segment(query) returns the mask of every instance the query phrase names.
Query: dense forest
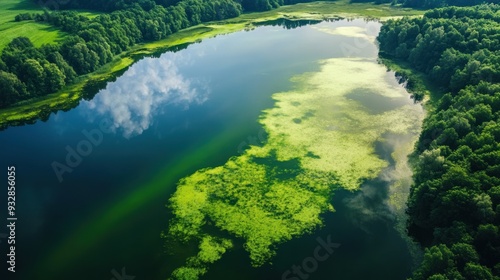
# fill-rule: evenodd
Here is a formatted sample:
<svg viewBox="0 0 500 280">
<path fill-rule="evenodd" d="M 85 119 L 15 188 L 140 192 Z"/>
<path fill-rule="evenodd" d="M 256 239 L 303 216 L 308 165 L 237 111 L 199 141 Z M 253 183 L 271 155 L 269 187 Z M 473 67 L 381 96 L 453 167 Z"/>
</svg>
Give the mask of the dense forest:
<svg viewBox="0 0 500 280">
<path fill-rule="evenodd" d="M 157 0 L 110 0 L 106 1 L 74 0 L 59 7 L 64 10 L 56 12 L 30 13 L 17 15 L 15 21 L 26 21 L 31 20 L 48 23 L 61 29 L 69 34 L 63 43 L 56 45 L 47 45 L 37 48 L 26 38 L 20 37 L 13 40 L 2 52 L 0 59 L 0 108 L 4 108 L 20 101 L 53 93 L 70 84 L 79 76 L 90 73 L 109 62 L 117 55 L 142 42 L 160 40 L 182 29 L 205 22 L 236 17 L 244 11 L 269 10 L 283 4 L 299 2 L 294 0 L 245 0 L 241 1 L 225 0 Z M 80 15 L 72 8 L 83 8 L 109 12 L 91 19 Z"/>
<path fill-rule="evenodd" d="M 401 5 L 405 7 L 429 9 L 432 8 L 436 8 L 448 6 L 472 6 L 487 3 L 499 4 L 500 0 L 349 0 L 352 2 L 374 2 L 375 4 L 390 3 L 393 5 Z"/>
<path fill-rule="evenodd" d="M 500 3 L 500 0 L 393 0 L 392 3 L 397 4 L 401 4 L 408 7 L 419 8 L 434 8 L 448 6 L 469 6 L 478 5 L 484 3 L 492 3 L 496 4 Z"/>
<path fill-rule="evenodd" d="M 433 84 L 447 93 L 439 101 L 435 109 L 425 121 L 414 155 L 415 164 L 414 181 L 408 203 L 409 233 L 426 248 L 423 262 L 414 274 L 413 279 L 500 279 L 500 152 L 500 6 L 490 4 L 466 8 L 450 7 L 437 9 L 427 12 L 423 18 L 392 20 L 384 24 L 378 38 L 381 55 L 408 63 L 412 68 L 426 74 Z"/>
<path fill-rule="evenodd" d="M 147 11 L 153 8 L 157 5 L 160 5 L 166 7 L 178 4 L 182 0 L 101 0 L 73 0 L 66 3 L 67 4 L 60 5 L 60 8 L 65 9 L 88 9 L 108 12 L 118 10 L 123 10 L 138 5 Z M 300 2 L 310 2 L 313 0 L 234 0 L 236 3 L 241 5 L 244 11 L 261 11 L 273 9 L 283 5 L 294 4 Z"/>
</svg>

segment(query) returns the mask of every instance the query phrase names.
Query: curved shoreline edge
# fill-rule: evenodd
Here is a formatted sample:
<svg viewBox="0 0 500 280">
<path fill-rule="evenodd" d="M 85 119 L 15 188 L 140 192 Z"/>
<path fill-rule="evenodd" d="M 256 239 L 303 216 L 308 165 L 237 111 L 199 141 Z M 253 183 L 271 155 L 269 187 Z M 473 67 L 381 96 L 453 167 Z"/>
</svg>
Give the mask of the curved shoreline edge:
<svg viewBox="0 0 500 280">
<path fill-rule="evenodd" d="M 267 21 L 280 19 L 297 20 L 319 20 L 335 18 L 347 18 L 362 17 L 382 20 L 396 17 L 421 15 L 424 11 L 393 7 L 386 5 L 362 4 L 351 4 L 347 1 L 338 1 L 336 2 L 321 2 L 301 3 L 282 7 L 270 11 L 254 13 L 246 13 L 235 18 L 219 21 L 200 24 L 180 31 L 163 40 L 141 44 L 115 57 L 115 59 L 95 72 L 79 77 L 76 83 L 68 86 L 58 92 L 45 96 L 23 101 L 11 107 L 0 110 L 0 131 L 12 126 L 18 126 L 35 123 L 39 120 L 47 121 L 52 114 L 61 111 L 68 111 L 77 106 L 82 99 L 90 99 L 104 86 L 118 77 L 133 64 L 142 58 L 164 52 L 173 47 L 199 42 L 204 39 L 248 29 L 255 28 L 257 24 Z"/>
</svg>

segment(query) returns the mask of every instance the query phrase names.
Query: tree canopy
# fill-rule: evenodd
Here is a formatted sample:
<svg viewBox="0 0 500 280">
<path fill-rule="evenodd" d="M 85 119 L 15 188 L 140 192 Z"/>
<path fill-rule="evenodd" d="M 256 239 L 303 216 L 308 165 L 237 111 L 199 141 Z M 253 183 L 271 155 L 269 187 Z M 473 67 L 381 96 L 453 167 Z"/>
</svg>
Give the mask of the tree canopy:
<svg viewBox="0 0 500 280">
<path fill-rule="evenodd" d="M 393 0 L 392 3 L 397 4 L 401 4 L 408 7 L 419 8 L 435 8 L 449 6 L 472 6 L 481 4 L 486 3 L 490 3 L 499 4 L 500 2 L 499 0 Z"/>
<path fill-rule="evenodd" d="M 154 8 L 158 5 L 165 7 L 173 6 L 182 2 L 186 3 L 186 1 L 176 0 L 73 0 L 57 6 L 57 8 L 70 10 L 71 9 L 87 9 L 106 12 L 110 12 L 118 10 L 122 10 L 134 7 L 140 7 L 145 10 L 148 11 Z M 310 2 L 313 0 L 234 0 L 235 3 L 240 5 L 246 11 L 263 11 L 272 9 L 283 5 L 299 3 L 300 2 Z M 39 2 L 35 0 L 33 1 Z"/>
<path fill-rule="evenodd" d="M 414 69 L 426 74 L 433 84 L 448 93 L 443 96 L 434 110 L 426 119 L 414 153 L 415 161 L 414 181 L 408 202 L 409 223 L 408 228 L 410 234 L 426 248 L 424 261 L 416 271 L 412 279 L 497 279 L 500 275 L 500 236 L 499 232 L 500 212 L 500 28 L 500 5 L 481 5 L 467 8 L 450 7 L 431 10 L 421 18 L 392 20 L 384 24 L 378 37 L 381 55 L 406 62 Z"/>
</svg>

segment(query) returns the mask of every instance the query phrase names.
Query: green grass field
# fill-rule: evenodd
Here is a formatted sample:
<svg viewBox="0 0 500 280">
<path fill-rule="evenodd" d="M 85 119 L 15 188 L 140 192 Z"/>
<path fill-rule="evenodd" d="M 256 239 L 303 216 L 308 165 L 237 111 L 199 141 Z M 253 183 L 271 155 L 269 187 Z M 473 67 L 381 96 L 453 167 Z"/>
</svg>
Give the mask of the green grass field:
<svg viewBox="0 0 500 280">
<path fill-rule="evenodd" d="M 0 0 L 0 51 L 15 37 L 24 36 L 29 38 L 33 42 L 35 46 L 39 46 L 50 43 L 56 43 L 64 38 L 65 34 L 57 29 L 48 25 L 31 21 L 15 22 L 14 20 L 15 16 L 21 13 L 28 13 L 41 12 L 40 7 L 34 2 L 30 0 Z"/>
</svg>

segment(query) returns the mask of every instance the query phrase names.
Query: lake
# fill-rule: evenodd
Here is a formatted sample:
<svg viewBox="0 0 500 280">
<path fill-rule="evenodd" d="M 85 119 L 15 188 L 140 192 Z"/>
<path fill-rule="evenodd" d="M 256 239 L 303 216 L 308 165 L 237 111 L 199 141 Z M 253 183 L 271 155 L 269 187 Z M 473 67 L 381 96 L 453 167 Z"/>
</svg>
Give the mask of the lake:
<svg viewBox="0 0 500 280">
<path fill-rule="evenodd" d="M 355 19 L 317 22 L 269 22 L 253 29 L 216 37 L 139 60 L 114 81 L 110 82 L 90 100 L 83 100 L 76 109 L 51 115 L 47 121 L 20 127 L 12 127 L 0 133 L 1 167 L 16 166 L 17 204 L 16 243 L 17 279 L 166 279 L 173 273 L 180 276 L 204 274 L 200 279 L 402 279 L 409 276 L 418 250 L 404 234 L 404 206 L 412 178 L 406 158 L 419 134 L 424 112 L 397 81 L 395 75 L 377 62 L 376 37 L 382 24 L 375 21 Z M 2 253 L 7 250 L 5 239 L 1 239 Z M 6 211 L 2 211 L 1 218 L 5 221 Z M 187 244 L 179 241 L 189 237 Z"/>
</svg>

